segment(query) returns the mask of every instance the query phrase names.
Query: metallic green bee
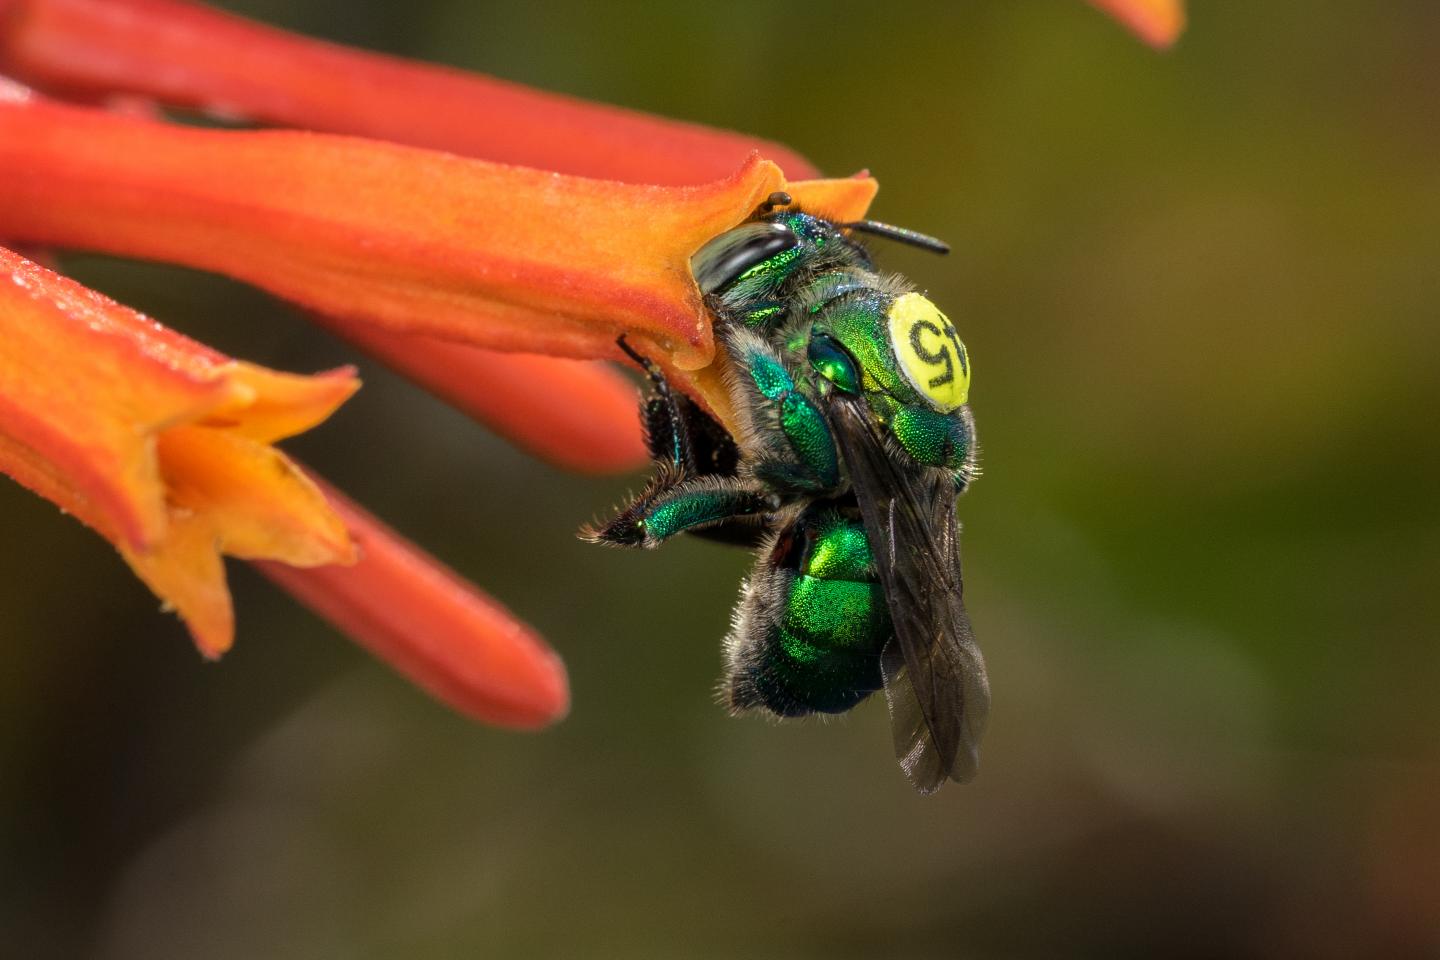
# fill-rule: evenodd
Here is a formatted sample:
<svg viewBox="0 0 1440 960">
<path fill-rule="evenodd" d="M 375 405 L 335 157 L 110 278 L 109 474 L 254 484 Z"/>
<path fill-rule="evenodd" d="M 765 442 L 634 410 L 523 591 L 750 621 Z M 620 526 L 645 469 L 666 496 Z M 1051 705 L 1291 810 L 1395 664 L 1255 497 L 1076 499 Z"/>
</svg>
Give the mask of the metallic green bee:
<svg viewBox="0 0 1440 960">
<path fill-rule="evenodd" d="M 646 370 L 653 385 L 642 406 L 648 441 L 659 470 L 642 494 L 605 525 L 585 531 L 587 538 L 612 545 L 652 547 L 681 532 L 759 548 L 755 569 L 744 585 L 725 646 L 728 665 L 721 698 L 735 713 L 758 708 L 782 717 L 846 711 L 883 686 L 888 698 L 898 761 L 918 791 L 931 792 L 949 778 L 965 781 L 974 775 L 990 699 L 985 670 L 963 602 L 955 500 L 977 474 L 974 426 L 967 404 L 970 360 L 949 319 L 903 278 L 878 272 L 854 232 L 877 234 L 943 252 L 946 246 L 928 237 L 873 222 L 836 223 L 793 209 L 788 194 L 774 194 L 749 221 L 709 242 L 691 260 L 734 374 L 730 389 L 741 427 L 734 438 L 689 398 L 671 391 L 659 367 L 620 344 Z"/>
</svg>

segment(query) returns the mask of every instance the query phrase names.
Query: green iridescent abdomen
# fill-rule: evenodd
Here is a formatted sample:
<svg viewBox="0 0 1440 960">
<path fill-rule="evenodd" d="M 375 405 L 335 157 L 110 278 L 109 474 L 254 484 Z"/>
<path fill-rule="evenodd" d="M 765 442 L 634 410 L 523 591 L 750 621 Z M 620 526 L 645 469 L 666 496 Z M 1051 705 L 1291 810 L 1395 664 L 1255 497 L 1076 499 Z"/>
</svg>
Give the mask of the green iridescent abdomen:
<svg viewBox="0 0 1440 960">
<path fill-rule="evenodd" d="M 799 712 L 844 713 L 882 685 L 878 657 L 891 628 L 881 587 L 876 583 L 828 580 L 802 575 L 796 578 L 778 625 L 773 667 Z"/>
<path fill-rule="evenodd" d="M 882 686 L 879 655 L 892 633 L 885 597 L 876 577 L 870 548 L 860 521 L 826 510 L 800 521 L 796 567 L 777 566 L 770 577 L 751 583 L 747 605 L 766 639 L 751 649 L 733 682 L 742 698 L 786 717 L 814 712 L 837 713 L 846 711 Z"/>
</svg>

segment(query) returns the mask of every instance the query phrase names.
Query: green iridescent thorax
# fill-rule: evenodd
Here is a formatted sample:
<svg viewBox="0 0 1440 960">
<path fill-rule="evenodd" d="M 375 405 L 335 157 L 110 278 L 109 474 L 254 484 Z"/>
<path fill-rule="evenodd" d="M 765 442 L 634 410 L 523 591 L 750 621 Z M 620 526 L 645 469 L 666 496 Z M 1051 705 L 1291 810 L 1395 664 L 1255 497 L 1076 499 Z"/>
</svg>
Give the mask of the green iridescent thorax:
<svg viewBox="0 0 1440 960">
<path fill-rule="evenodd" d="M 890 424 L 892 433 L 909 455 L 919 463 L 953 469 L 961 469 L 969 463 L 972 450 L 972 430 L 967 419 L 960 413 L 942 414 L 927 407 L 917 406 L 901 406 L 894 414 Z"/>
<path fill-rule="evenodd" d="M 820 313 L 837 300 L 852 294 L 863 294 L 875 291 L 876 277 L 873 271 L 857 264 L 817 275 L 804 286 L 797 298 L 797 306 L 803 313 L 813 316 Z"/>
<path fill-rule="evenodd" d="M 950 407 L 945 402 L 964 395 L 969 383 L 969 360 L 948 322 L 923 295 L 905 292 L 897 296 L 885 289 L 853 290 L 846 286 L 853 281 L 833 275 L 820 278 L 814 285 L 821 299 L 804 348 L 821 381 L 821 392 L 833 388 L 862 393 L 878 423 L 887 426 L 900 445 L 917 463 L 957 471 L 957 485 L 962 489 L 974 473 L 973 426 L 967 406 Z M 893 340 L 901 307 L 913 317 L 906 343 L 897 345 Z M 796 336 L 786 346 L 797 354 L 804 340 Z M 926 393 L 917 389 L 917 381 L 926 387 Z"/>
<path fill-rule="evenodd" d="M 844 346 L 860 367 L 862 389 L 867 393 L 882 391 L 905 402 L 918 401 L 913 389 L 900 373 L 887 337 L 885 311 L 890 299 L 880 294 L 844 298 L 831 304 L 817 316 L 812 330 L 827 333 Z"/>
</svg>

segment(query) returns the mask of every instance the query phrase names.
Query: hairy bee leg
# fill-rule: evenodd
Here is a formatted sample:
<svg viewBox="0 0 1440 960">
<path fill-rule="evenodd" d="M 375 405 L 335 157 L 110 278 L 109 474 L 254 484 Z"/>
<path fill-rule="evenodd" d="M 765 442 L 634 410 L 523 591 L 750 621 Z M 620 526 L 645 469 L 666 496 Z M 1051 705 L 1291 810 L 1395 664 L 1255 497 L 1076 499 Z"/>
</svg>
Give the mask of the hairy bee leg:
<svg viewBox="0 0 1440 960">
<path fill-rule="evenodd" d="M 654 458 L 673 467 L 694 471 L 695 457 L 689 430 L 677 399 L 659 365 L 630 346 L 624 334 L 617 340 L 618 347 L 641 368 L 650 382 L 653 394 L 645 400 L 642 412 L 647 428 L 647 442 Z M 660 437 L 656 428 L 663 425 L 666 429 L 664 438 Z"/>
<path fill-rule="evenodd" d="M 736 475 L 740 455 L 737 445 L 727 430 L 689 397 L 672 389 L 662 369 L 657 364 L 635 351 L 622 336 L 617 345 L 645 371 L 652 387 L 642 401 L 641 415 L 647 449 L 654 460 L 674 473 L 692 476 L 715 474 L 729 476 Z"/>
<path fill-rule="evenodd" d="M 729 477 L 704 476 L 676 482 L 674 475 L 663 474 L 653 480 L 644 493 L 608 523 L 582 531 L 582 537 L 590 541 L 614 545 L 652 548 L 680 533 L 699 530 L 730 522 L 744 522 L 752 518 L 757 519 L 775 508 L 774 498 L 758 489 L 745 486 Z"/>
</svg>

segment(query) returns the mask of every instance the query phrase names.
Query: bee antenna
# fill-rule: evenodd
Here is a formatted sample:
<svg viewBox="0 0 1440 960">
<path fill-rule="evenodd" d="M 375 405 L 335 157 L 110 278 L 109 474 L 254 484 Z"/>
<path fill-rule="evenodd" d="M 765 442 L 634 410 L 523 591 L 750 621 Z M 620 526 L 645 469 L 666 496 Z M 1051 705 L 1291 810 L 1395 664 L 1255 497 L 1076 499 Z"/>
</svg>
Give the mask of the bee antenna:
<svg viewBox="0 0 1440 960">
<path fill-rule="evenodd" d="M 859 220 L 854 222 L 838 223 L 840 227 L 884 238 L 939 254 L 947 254 L 950 250 L 949 245 L 940 239 L 905 228 L 871 220 Z"/>
<path fill-rule="evenodd" d="M 768 214 L 776 207 L 786 207 L 792 205 L 793 199 L 789 193 L 782 191 L 774 191 L 756 208 L 755 216 L 764 216 Z"/>
</svg>

